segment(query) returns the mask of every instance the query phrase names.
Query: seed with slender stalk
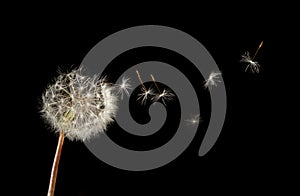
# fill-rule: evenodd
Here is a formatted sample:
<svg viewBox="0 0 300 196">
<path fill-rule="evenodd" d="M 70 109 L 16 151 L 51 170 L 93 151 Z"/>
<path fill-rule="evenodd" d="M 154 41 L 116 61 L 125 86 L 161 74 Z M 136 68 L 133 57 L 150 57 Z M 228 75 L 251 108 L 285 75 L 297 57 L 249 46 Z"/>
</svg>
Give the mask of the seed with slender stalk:
<svg viewBox="0 0 300 196">
<path fill-rule="evenodd" d="M 245 69 L 245 72 L 249 69 L 251 73 L 259 73 L 260 71 L 260 66 L 258 62 L 254 60 L 258 52 L 262 46 L 263 44 L 263 40 L 258 47 L 253 57 L 251 58 L 250 54 L 247 50 L 244 55 L 243 53 L 241 60 L 239 61 L 242 62 L 248 63 Z"/>
<path fill-rule="evenodd" d="M 169 90 L 165 89 L 161 92 L 159 88 L 153 75 L 151 74 L 150 76 L 156 87 L 159 93 L 160 94 L 158 94 L 151 99 L 155 102 L 158 102 L 156 101 L 161 100 L 164 105 L 166 106 L 166 101 L 171 101 L 174 97 L 175 95 Z"/>
</svg>

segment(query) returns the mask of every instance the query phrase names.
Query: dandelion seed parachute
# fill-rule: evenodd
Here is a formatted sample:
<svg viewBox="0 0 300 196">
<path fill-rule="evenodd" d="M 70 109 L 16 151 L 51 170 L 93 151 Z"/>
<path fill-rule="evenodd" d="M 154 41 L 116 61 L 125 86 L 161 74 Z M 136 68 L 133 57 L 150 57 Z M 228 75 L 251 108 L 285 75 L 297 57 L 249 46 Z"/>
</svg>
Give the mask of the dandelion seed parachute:
<svg viewBox="0 0 300 196">
<path fill-rule="evenodd" d="M 190 119 L 187 119 L 186 121 L 188 126 L 189 125 L 195 125 L 199 124 L 199 123 L 201 119 L 200 114 L 198 114 L 194 116 Z"/>
<path fill-rule="evenodd" d="M 166 105 L 166 102 L 164 101 L 171 101 L 175 95 L 172 93 L 171 92 L 171 91 L 164 89 L 162 93 L 159 88 L 153 75 L 151 73 L 150 78 L 151 76 L 152 80 L 154 83 L 159 93 L 160 94 L 158 94 L 154 97 L 151 99 L 155 102 L 156 102 L 161 99 L 164 105 Z"/>
<path fill-rule="evenodd" d="M 253 59 L 251 59 L 250 54 L 249 52 L 245 52 L 244 56 L 243 54 L 242 57 L 240 61 L 240 62 L 244 62 L 249 64 L 246 66 L 245 73 L 248 69 L 249 68 L 251 69 L 249 70 L 253 73 L 259 73 L 260 69 L 260 66 L 258 62 L 257 61 L 253 61 Z"/>
<path fill-rule="evenodd" d="M 148 89 L 148 90 L 144 87 L 142 87 L 142 93 L 139 93 L 138 96 L 137 101 L 140 101 L 142 105 L 145 105 L 147 101 L 148 98 L 154 95 L 154 90 L 151 88 Z"/>
<path fill-rule="evenodd" d="M 126 94 L 128 98 L 130 94 L 129 95 L 129 90 L 132 89 L 130 82 L 129 84 L 130 78 L 122 77 L 122 81 L 121 83 L 116 85 L 118 90 L 118 94 L 122 95 L 121 96 L 121 100 L 123 100 L 124 94 Z"/>
<path fill-rule="evenodd" d="M 59 75 L 54 84 L 49 85 L 42 97 L 43 104 L 42 113 L 43 116 L 50 125 L 54 128 L 56 132 L 63 132 L 68 139 L 85 141 L 98 134 L 106 130 L 108 125 L 113 122 L 116 115 L 117 107 L 117 98 L 113 93 L 114 87 L 105 82 L 105 79 L 101 78 L 98 76 L 89 77 L 81 75 L 82 68 L 73 70 L 69 73 Z"/>
<path fill-rule="evenodd" d="M 162 93 L 158 94 L 151 99 L 155 102 L 156 102 L 161 99 L 164 105 L 166 105 L 166 101 L 172 101 L 175 96 L 170 90 L 168 90 L 164 89 Z"/>
<path fill-rule="evenodd" d="M 219 76 L 222 74 L 219 72 L 211 72 L 208 78 L 205 82 L 204 84 L 204 88 L 208 88 L 211 89 L 213 85 L 214 86 L 217 86 L 217 82 L 222 82 L 219 80 Z"/>
</svg>

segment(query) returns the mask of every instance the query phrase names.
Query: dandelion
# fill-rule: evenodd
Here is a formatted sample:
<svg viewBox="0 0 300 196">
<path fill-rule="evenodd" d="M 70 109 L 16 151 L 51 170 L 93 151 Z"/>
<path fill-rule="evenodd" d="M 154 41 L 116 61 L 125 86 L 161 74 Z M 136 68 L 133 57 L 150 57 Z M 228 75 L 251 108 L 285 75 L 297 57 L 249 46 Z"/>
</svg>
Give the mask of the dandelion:
<svg viewBox="0 0 300 196">
<path fill-rule="evenodd" d="M 212 87 L 213 86 L 217 86 L 217 82 L 222 82 L 219 80 L 219 76 L 222 74 L 219 72 L 211 72 L 208 78 L 204 83 L 204 88 L 208 88 L 211 89 Z"/>
<path fill-rule="evenodd" d="M 259 50 L 262 46 L 263 44 L 263 40 L 258 47 L 252 59 L 250 56 L 250 54 L 247 50 L 243 56 L 242 54 L 242 57 L 240 61 L 241 62 L 243 62 L 248 63 L 246 67 L 245 72 L 250 68 L 250 71 L 253 73 L 259 73 L 260 70 L 260 66 L 258 62 L 254 60 Z"/>
<path fill-rule="evenodd" d="M 159 88 L 153 75 L 151 73 L 150 77 L 151 75 L 152 80 L 154 83 L 159 93 L 160 94 L 158 94 L 154 97 L 151 99 L 154 100 L 156 103 L 156 101 L 161 100 L 166 107 L 166 102 L 164 101 L 171 101 L 175 95 L 169 90 L 164 89 L 162 93 Z"/>
<path fill-rule="evenodd" d="M 130 78 L 122 77 L 122 81 L 121 84 L 117 84 L 118 91 L 118 95 L 119 94 L 121 95 L 121 99 L 122 101 L 125 93 L 129 98 L 129 90 L 132 89 L 130 82 L 129 84 Z"/>
<path fill-rule="evenodd" d="M 109 123 L 113 122 L 117 109 L 116 105 L 117 97 L 112 93 L 113 87 L 107 84 L 103 78 L 101 79 L 97 76 L 91 77 L 81 76 L 81 68 L 73 71 L 67 74 L 61 74 L 53 85 L 49 85 L 45 93 L 42 97 L 43 103 L 42 113 L 47 122 L 54 128 L 56 132 L 63 132 L 68 139 L 73 140 L 80 140 L 84 141 L 101 132 L 105 131 Z"/>
<path fill-rule="evenodd" d="M 54 194 L 55 184 L 59 161 L 64 139 L 66 137 L 71 140 L 85 141 L 98 134 L 106 130 L 108 125 L 113 122 L 115 117 L 117 108 L 116 104 L 117 100 L 116 96 L 112 93 L 113 87 L 104 81 L 106 79 L 100 79 L 99 76 L 88 77 L 81 74 L 81 68 L 72 71 L 66 74 L 60 74 L 53 85 L 49 85 L 42 97 L 42 104 L 43 104 L 41 112 L 46 121 L 53 127 L 56 132 L 60 133 L 58 145 L 53 164 L 48 193 L 49 196 Z"/>
</svg>

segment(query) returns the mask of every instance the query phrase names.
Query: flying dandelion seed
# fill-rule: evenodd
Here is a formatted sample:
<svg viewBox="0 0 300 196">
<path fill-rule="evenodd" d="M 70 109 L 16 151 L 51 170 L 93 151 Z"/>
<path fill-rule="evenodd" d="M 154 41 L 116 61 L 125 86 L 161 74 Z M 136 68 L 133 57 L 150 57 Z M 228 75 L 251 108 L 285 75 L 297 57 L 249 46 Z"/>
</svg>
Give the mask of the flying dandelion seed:
<svg viewBox="0 0 300 196">
<path fill-rule="evenodd" d="M 137 102 L 138 101 L 140 100 L 142 105 L 145 105 L 147 101 L 148 98 L 153 96 L 154 94 L 154 89 L 150 87 L 148 90 L 143 83 L 142 79 L 138 70 L 136 70 L 137 75 L 140 82 L 142 86 L 142 93 L 138 94 Z"/>
<path fill-rule="evenodd" d="M 159 93 L 160 94 L 158 94 L 151 99 L 155 102 L 158 102 L 156 101 L 161 100 L 166 107 L 166 101 L 171 101 L 174 97 L 175 95 L 169 90 L 164 89 L 162 93 L 159 88 L 153 75 L 151 73 L 150 77 L 151 75 L 152 80 L 154 83 Z"/>
<path fill-rule="evenodd" d="M 222 74 L 219 72 L 211 72 L 208 78 L 204 83 L 204 88 L 206 88 L 207 90 L 207 88 L 211 89 L 213 86 L 217 86 L 217 82 L 222 82 L 219 80 L 219 76 Z"/>
<path fill-rule="evenodd" d="M 246 67 L 245 72 L 249 69 L 251 73 L 259 73 L 260 69 L 260 66 L 258 62 L 254 60 L 258 52 L 262 46 L 263 44 L 263 40 L 258 47 L 252 59 L 250 56 L 250 54 L 247 50 L 244 55 L 243 54 L 241 59 L 240 62 L 243 62 L 248 63 Z"/>
<path fill-rule="evenodd" d="M 253 61 L 250 56 L 249 52 L 245 52 L 244 56 L 243 54 L 242 56 L 242 60 L 241 58 L 240 62 L 244 62 L 248 63 L 246 67 L 245 72 L 249 69 L 247 68 L 250 68 L 251 73 L 259 73 L 260 66 L 257 61 Z"/>
<path fill-rule="evenodd" d="M 188 126 L 189 125 L 198 125 L 201 119 L 200 114 L 198 114 L 194 116 L 190 119 L 187 119 L 186 121 Z"/>
<path fill-rule="evenodd" d="M 172 101 L 175 95 L 170 91 L 166 89 L 164 89 L 162 93 L 158 94 L 156 94 L 152 99 L 154 102 L 158 102 L 156 101 L 161 100 L 166 107 L 166 102 L 171 101 Z"/>
<path fill-rule="evenodd" d="M 71 140 L 77 140 L 84 141 L 106 130 L 108 125 L 114 121 L 117 109 L 117 97 L 112 92 L 114 87 L 106 83 L 105 79 L 101 79 L 97 76 L 89 77 L 83 76 L 81 73 L 82 68 L 78 68 L 66 74 L 60 74 L 57 78 L 55 84 L 49 85 L 42 97 L 43 104 L 41 112 L 46 121 L 53 127 L 55 131 L 60 133 L 59 140 L 53 164 L 48 192 L 48 196 L 52 196 L 54 193 L 56 179 L 59 161 L 62 149 L 64 138 L 65 137 Z"/>
<path fill-rule="evenodd" d="M 128 98 L 130 94 L 129 95 L 129 90 L 133 89 L 132 88 L 131 84 L 129 83 L 130 79 L 131 78 L 122 77 L 122 81 L 121 84 L 117 84 L 118 94 L 122 95 L 121 96 L 121 100 L 123 100 L 124 94 L 126 94 Z"/>
<path fill-rule="evenodd" d="M 142 93 L 138 94 L 138 96 L 137 101 L 141 101 L 141 104 L 144 105 L 146 104 L 148 98 L 153 96 L 154 94 L 154 90 L 151 88 L 148 89 L 148 90 L 142 87 Z"/>
</svg>

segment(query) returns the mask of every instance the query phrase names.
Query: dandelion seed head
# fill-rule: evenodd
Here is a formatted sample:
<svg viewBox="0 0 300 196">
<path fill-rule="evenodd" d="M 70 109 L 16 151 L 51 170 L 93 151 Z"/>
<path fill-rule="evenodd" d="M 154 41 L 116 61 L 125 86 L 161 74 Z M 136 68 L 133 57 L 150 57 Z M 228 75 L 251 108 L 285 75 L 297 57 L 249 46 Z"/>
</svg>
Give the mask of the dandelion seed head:
<svg viewBox="0 0 300 196">
<path fill-rule="evenodd" d="M 67 74 L 61 73 L 57 78 L 54 84 L 49 85 L 42 97 L 42 102 L 43 106 L 41 111 L 42 115 L 50 125 L 54 128 L 56 132 L 63 132 L 68 139 L 85 141 L 98 134 L 106 130 L 108 125 L 113 122 L 116 115 L 117 107 L 117 97 L 112 92 L 114 87 L 107 84 L 104 79 L 101 79 L 97 76 L 89 77 L 81 75 L 81 68 L 74 70 Z"/>
<path fill-rule="evenodd" d="M 205 81 L 204 86 L 206 88 L 210 88 L 211 90 L 212 86 L 217 86 L 217 82 L 222 82 L 219 80 L 219 76 L 222 74 L 219 72 L 211 72 L 207 80 Z"/>
</svg>

